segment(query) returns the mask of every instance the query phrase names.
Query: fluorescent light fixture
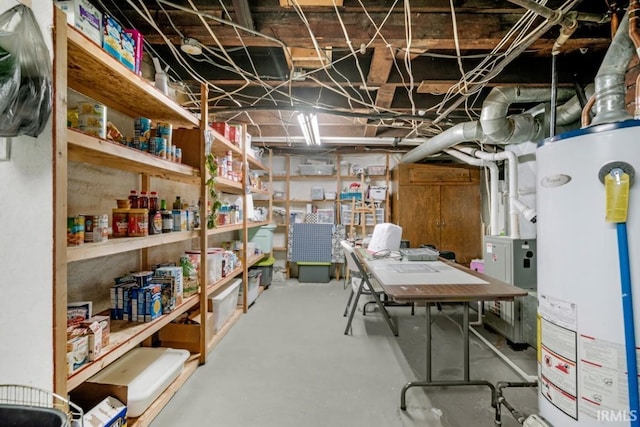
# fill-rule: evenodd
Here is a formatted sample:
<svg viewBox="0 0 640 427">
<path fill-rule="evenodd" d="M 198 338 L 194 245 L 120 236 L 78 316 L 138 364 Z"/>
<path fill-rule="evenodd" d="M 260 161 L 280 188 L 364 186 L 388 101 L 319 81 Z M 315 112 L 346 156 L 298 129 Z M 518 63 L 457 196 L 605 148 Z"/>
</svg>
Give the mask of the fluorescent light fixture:
<svg viewBox="0 0 640 427">
<path fill-rule="evenodd" d="M 297 117 L 305 140 L 308 145 L 320 145 L 321 142 L 318 124 L 316 115 L 311 113 L 298 113 Z"/>
</svg>

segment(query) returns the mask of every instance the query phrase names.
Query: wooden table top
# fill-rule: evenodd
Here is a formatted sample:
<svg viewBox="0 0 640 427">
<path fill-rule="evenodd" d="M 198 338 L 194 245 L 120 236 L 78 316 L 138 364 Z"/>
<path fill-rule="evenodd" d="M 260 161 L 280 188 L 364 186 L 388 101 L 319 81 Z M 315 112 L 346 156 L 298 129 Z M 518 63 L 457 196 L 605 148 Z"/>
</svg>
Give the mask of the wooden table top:
<svg viewBox="0 0 640 427">
<path fill-rule="evenodd" d="M 378 281 L 388 296 L 398 302 L 459 302 L 505 300 L 512 300 L 517 297 L 527 296 L 527 291 L 507 283 L 477 272 L 459 264 L 440 258 L 439 261 L 432 262 L 434 266 L 448 266 L 456 269 L 456 276 L 464 278 L 458 283 L 451 283 L 451 280 L 442 280 L 443 276 L 436 273 L 402 273 L 390 274 L 388 270 L 395 263 L 401 263 L 409 266 L 417 262 L 411 261 L 403 261 L 387 259 L 371 259 L 361 252 L 356 251 L 368 269 Z"/>
</svg>

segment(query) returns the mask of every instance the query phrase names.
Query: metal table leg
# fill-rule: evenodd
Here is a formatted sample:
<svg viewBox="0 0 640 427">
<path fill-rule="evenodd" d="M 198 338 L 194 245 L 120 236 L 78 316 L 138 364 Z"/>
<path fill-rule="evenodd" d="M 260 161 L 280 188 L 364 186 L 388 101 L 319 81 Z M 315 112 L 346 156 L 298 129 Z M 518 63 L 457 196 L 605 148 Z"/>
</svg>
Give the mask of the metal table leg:
<svg viewBox="0 0 640 427">
<path fill-rule="evenodd" d="M 431 303 L 426 304 L 426 358 L 426 381 L 415 381 L 409 382 L 402 388 L 401 395 L 401 410 L 406 410 L 406 393 L 408 389 L 413 387 L 468 386 L 485 386 L 489 388 L 491 392 L 491 403 L 492 407 L 496 408 L 496 388 L 491 382 L 484 380 L 470 380 L 469 367 L 470 367 L 469 346 L 469 306 L 468 302 L 463 302 L 463 380 L 443 381 L 432 381 L 432 367 L 431 354 L 432 350 L 431 341 L 432 334 L 431 327 L 431 312 L 430 314 Z"/>
</svg>

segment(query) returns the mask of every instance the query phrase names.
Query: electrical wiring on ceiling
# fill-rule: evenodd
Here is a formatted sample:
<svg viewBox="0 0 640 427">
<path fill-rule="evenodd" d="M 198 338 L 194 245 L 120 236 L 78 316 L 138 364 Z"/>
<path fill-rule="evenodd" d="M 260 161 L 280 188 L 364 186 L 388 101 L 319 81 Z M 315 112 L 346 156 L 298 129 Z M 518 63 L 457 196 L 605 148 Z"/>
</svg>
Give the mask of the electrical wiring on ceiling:
<svg viewBox="0 0 640 427">
<path fill-rule="evenodd" d="M 159 23 L 160 14 L 151 12 L 143 0 L 127 0 L 128 4 L 161 36 L 175 60 L 194 81 L 207 86 L 210 93 L 208 100 L 217 113 L 232 114 L 233 119 L 242 119 L 259 128 L 249 112 L 263 109 L 267 104 L 277 113 L 286 133 L 289 125 L 283 112 L 295 110 L 321 112 L 347 116 L 349 112 L 359 112 L 357 117 L 368 118 L 367 126 L 380 127 L 404 127 L 412 130 L 407 137 L 438 134 L 453 123 L 447 118 L 454 108 L 464 102 L 463 111 L 470 120 L 479 116 L 477 103 L 483 89 L 504 67 L 510 58 L 522 53 L 549 25 L 548 20 L 537 24 L 540 19 L 533 11 L 525 11 L 490 52 L 484 54 L 464 55 L 461 48 L 455 2 L 450 0 L 449 4 L 455 55 L 421 51 L 414 48 L 411 4 L 409 0 L 403 0 L 402 14 L 404 19 L 404 43 L 400 46 L 385 39 L 383 31 L 393 13 L 400 12 L 397 0 L 383 10 L 375 10 L 382 17 L 376 21 L 362 0 L 356 0 L 372 31 L 359 47 L 353 46 L 353 39 L 342 9 L 332 0 L 335 21 L 340 27 L 346 48 L 332 47 L 332 52 L 342 52 L 337 59 L 334 54 L 329 62 L 307 16 L 297 0 L 290 0 L 292 9 L 298 17 L 319 60 L 320 66 L 302 71 L 291 69 L 288 76 L 269 76 L 261 74 L 246 40 L 245 34 L 261 38 L 280 47 L 287 58 L 291 61 L 291 47 L 277 38 L 232 22 L 232 14 L 221 0 L 219 4 L 223 19 L 199 10 L 194 0 L 189 0 L 182 6 L 166 0 L 155 0 L 161 13 L 174 33 L 184 40 L 185 34 L 172 19 L 169 8 L 195 15 L 215 46 L 202 45 L 203 55 L 196 57 L 183 53 L 163 30 L 167 26 Z M 396 71 L 400 81 L 395 88 L 403 90 L 410 105 L 410 114 L 377 104 L 372 94 L 359 55 L 374 45 L 388 49 L 392 68 Z M 417 85 L 412 67 L 412 59 L 417 56 L 455 59 L 461 76 L 459 80 L 440 95 L 442 99 L 430 106 L 420 108 L 421 114 L 415 113 L 418 109 L 414 95 Z M 206 63 L 239 76 L 240 84 L 232 90 L 217 86 L 200 75 L 194 67 L 194 63 Z M 231 48 L 225 47 L 209 22 L 231 27 L 240 46 Z M 313 83 L 317 91 L 315 99 L 305 99 L 295 94 L 294 85 L 299 78 Z M 346 102 L 348 109 L 337 108 L 321 97 L 327 90 Z M 339 66 L 344 61 L 353 61 L 357 79 L 350 79 L 341 72 Z M 466 59 L 482 59 L 475 67 L 466 71 L 462 62 Z M 189 108 L 199 108 L 199 94 L 190 93 Z M 581 0 L 566 0 L 558 10 L 568 10 Z M 249 65 L 242 66 L 236 61 L 240 51 Z M 258 93 L 247 91 L 249 87 L 262 89 Z M 536 0 L 537 4 L 546 5 L 548 0 Z M 121 10 L 115 0 L 110 0 L 116 9 Z M 386 123 L 387 119 L 394 119 L 394 124 Z M 238 108 L 229 107 L 230 102 Z"/>
</svg>

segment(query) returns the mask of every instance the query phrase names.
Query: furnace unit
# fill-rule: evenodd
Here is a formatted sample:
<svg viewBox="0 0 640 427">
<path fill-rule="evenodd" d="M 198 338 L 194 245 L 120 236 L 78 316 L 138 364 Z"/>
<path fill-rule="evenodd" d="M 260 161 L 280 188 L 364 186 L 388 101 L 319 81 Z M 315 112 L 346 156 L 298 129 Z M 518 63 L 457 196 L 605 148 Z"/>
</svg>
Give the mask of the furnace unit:
<svg viewBox="0 0 640 427">
<path fill-rule="evenodd" d="M 515 239 L 504 236 L 484 236 L 484 273 L 492 277 L 518 287 L 529 291 L 531 295 L 522 298 L 518 298 L 512 302 L 502 301 L 484 302 L 484 324 L 488 327 L 505 336 L 513 347 L 525 347 L 529 345 L 536 348 L 537 332 L 536 322 L 537 302 L 537 287 L 536 258 L 537 253 L 536 239 Z"/>
</svg>

